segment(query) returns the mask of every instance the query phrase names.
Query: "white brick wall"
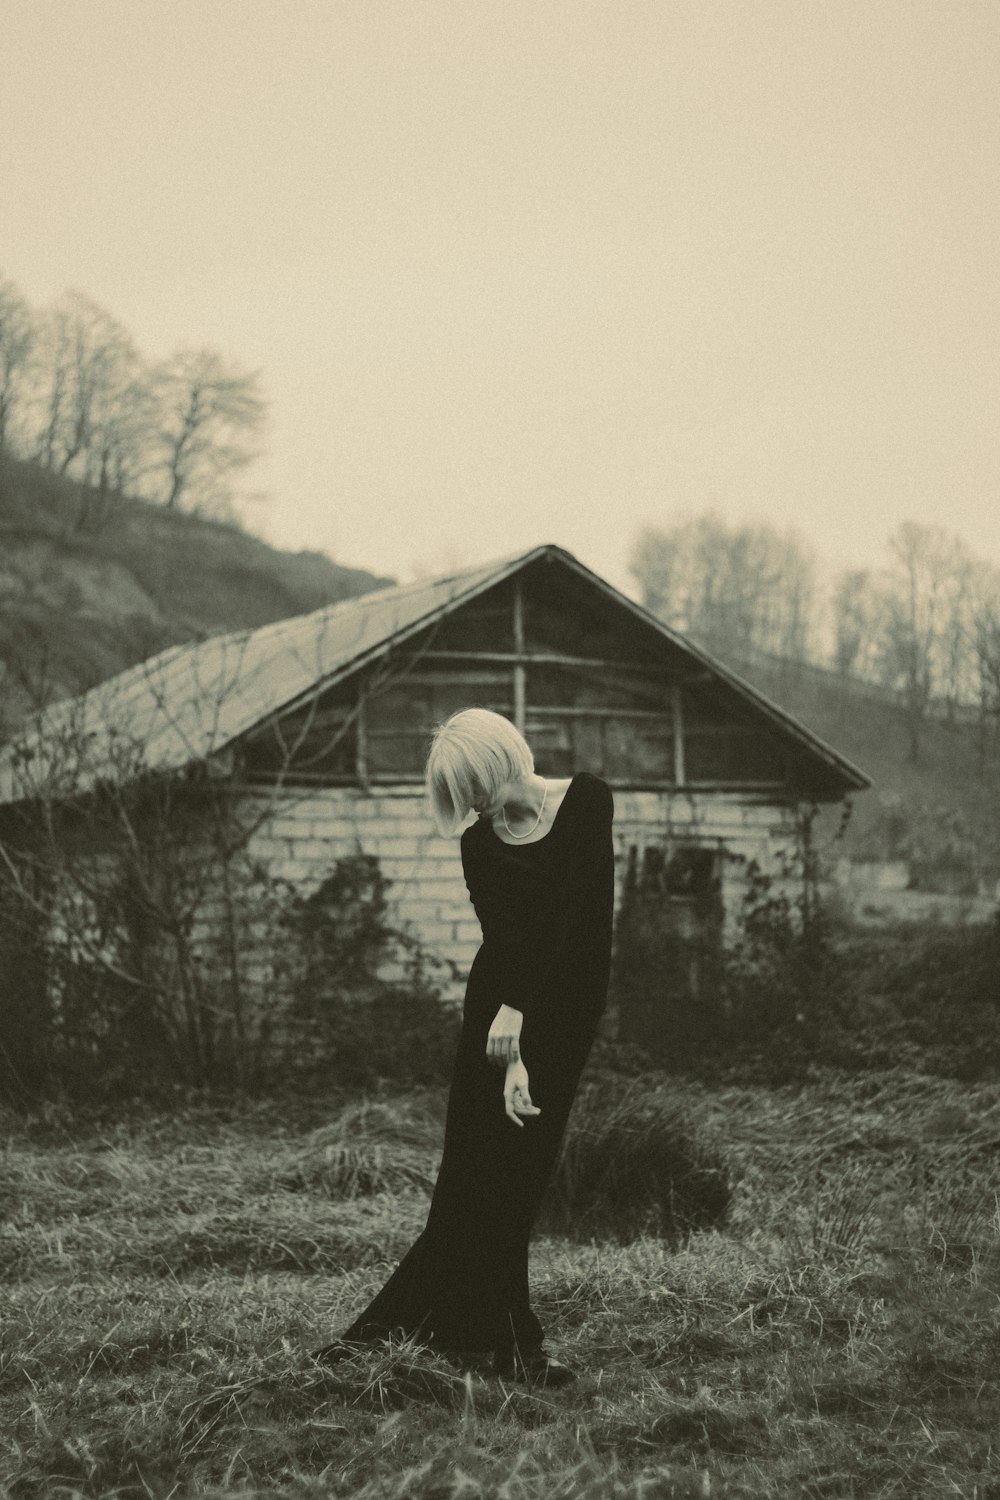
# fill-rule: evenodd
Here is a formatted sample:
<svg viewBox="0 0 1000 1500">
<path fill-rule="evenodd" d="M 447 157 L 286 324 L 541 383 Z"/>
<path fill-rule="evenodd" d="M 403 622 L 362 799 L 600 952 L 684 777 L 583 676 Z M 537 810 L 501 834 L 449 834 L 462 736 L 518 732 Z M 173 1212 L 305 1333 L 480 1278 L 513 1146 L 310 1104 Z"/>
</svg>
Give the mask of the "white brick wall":
<svg viewBox="0 0 1000 1500">
<path fill-rule="evenodd" d="M 254 836 L 249 853 L 268 867 L 273 876 L 290 879 L 308 894 L 341 857 L 361 851 L 378 857 L 383 874 L 392 882 L 387 893 L 392 921 L 414 933 L 431 953 L 454 963 L 462 977 L 448 988 L 451 999 L 461 999 L 466 974 L 480 942 L 480 930 L 463 879 L 458 839 L 440 838 L 427 813 L 422 788 L 399 786 L 366 795 L 357 788 L 331 788 L 304 796 L 289 790 L 275 795 L 269 817 Z M 616 901 L 620 898 L 621 879 L 631 844 L 643 848 L 674 836 L 724 848 L 723 895 L 728 931 L 733 932 L 746 882 L 744 862 L 755 858 L 767 873 L 780 873 L 779 850 L 794 848 L 794 811 L 760 799 L 721 794 L 676 795 L 646 790 L 615 793 Z"/>
</svg>

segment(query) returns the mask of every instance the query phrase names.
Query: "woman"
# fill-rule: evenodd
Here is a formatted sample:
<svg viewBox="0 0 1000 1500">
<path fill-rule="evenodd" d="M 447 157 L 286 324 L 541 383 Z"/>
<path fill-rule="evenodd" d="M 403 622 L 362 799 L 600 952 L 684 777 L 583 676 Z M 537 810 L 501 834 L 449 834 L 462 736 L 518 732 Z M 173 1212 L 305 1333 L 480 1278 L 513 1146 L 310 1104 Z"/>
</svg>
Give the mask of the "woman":
<svg viewBox="0 0 1000 1500">
<path fill-rule="evenodd" d="M 605 1005 L 610 968 L 614 895 L 613 798 L 607 782 L 586 771 L 551 782 L 536 774 L 531 749 L 509 719 L 487 710 L 472 707 L 454 714 L 435 731 L 426 767 L 426 788 L 438 831 L 453 835 L 474 808 L 480 816 L 460 836 L 464 876 L 484 936 L 469 973 L 446 1119 L 443 1154 L 425 1229 L 376 1297 L 335 1343 L 315 1352 L 318 1358 L 333 1362 L 368 1340 L 410 1335 L 463 1360 L 490 1353 L 496 1374 L 551 1386 L 566 1383 L 574 1374 L 544 1350 L 542 1326 L 528 1303 L 528 1245 L 531 1227 L 556 1158 L 574 1095 Z"/>
</svg>

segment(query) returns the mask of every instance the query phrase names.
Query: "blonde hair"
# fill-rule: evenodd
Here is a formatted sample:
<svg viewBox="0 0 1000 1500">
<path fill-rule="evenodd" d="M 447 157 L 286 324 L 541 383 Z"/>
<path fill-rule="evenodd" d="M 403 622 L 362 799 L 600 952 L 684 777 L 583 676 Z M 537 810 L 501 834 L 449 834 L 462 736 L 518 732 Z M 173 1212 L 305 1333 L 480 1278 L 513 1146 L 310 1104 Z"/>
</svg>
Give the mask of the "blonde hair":
<svg viewBox="0 0 1000 1500">
<path fill-rule="evenodd" d="M 432 817 L 440 833 L 445 837 L 456 833 L 477 800 L 492 803 L 505 783 L 533 773 L 534 761 L 530 747 L 512 722 L 501 714 L 474 706 L 456 712 L 435 729 L 427 760 L 425 784 Z"/>
</svg>

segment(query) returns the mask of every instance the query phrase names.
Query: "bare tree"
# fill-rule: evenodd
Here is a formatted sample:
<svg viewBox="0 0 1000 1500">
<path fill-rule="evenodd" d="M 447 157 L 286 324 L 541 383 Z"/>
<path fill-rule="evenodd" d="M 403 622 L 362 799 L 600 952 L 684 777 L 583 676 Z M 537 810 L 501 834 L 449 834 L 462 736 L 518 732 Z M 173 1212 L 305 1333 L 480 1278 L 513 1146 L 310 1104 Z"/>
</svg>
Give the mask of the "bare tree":
<svg viewBox="0 0 1000 1500">
<path fill-rule="evenodd" d="M 218 508 L 231 501 L 231 477 L 257 455 L 246 440 L 262 428 L 266 406 L 259 392 L 257 373 L 243 373 L 228 365 L 213 350 L 201 349 L 181 351 L 154 372 L 153 388 L 160 402 L 159 467 L 165 479 L 163 498 L 168 508 Z"/>
<path fill-rule="evenodd" d="M 51 469 L 57 466 L 61 432 L 65 425 L 70 373 L 69 337 L 65 318 L 58 309 L 48 309 L 41 317 L 38 342 L 39 356 L 37 367 L 38 385 L 35 398 L 40 414 L 36 440 L 32 455 L 43 467 Z"/>
<path fill-rule="evenodd" d="M 641 588 L 644 606 L 722 656 L 744 661 L 756 653 L 770 653 L 798 663 L 808 657 L 813 627 L 816 570 L 811 553 L 795 532 L 762 525 L 729 526 L 717 516 L 710 514 L 682 520 L 671 527 L 647 527 L 640 532 L 632 551 L 630 567 Z"/>
<path fill-rule="evenodd" d="M 140 376 L 141 360 L 126 329 L 88 297 L 74 291 L 61 298 L 43 317 L 39 345 L 36 402 L 41 414 L 34 454 L 43 465 L 90 483 L 100 470 L 99 449 L 110 441 L 107 430 L 115 428 L 114 413 L 128 402 L 128 394 Z"/>
<path fill-rule="evenodd" d="M 974 637 L 975 587 L 976 564 L 961 538 L 951 537 L 946 554 L 947 575 L 944 582 L 941 623 L 938 642 L 938 692 L 943 699 L 948 720 L 953 723 L 961 707 L 974 701 L 976 693 L 976 671 Z"/>
<path fill-rule="evenodd" d="M 834 666 L 839 676 L 845 681 L 852 676 L 863 676 L 866 652 L 872 637 L 873 616 L 875 612 L 874 591 L 871 574 L 866 570 L 848 570 L 840 575 L 834 588 L 832 604 L 834 639 L 833 650 Z"/>
<path fill-rule="evenodd" d="M 977 753 L 979 775 L 984 776 L 988 765 L 995 758 L 1000 727 L 1000 570 L 980 562 L 972 571 L 970 618 L 971 645 L 975 677 L 975 699 L 977 710 Z"/>
<path fill-rule="evenodd" d="M 0 280 L 0 455 L 12 447 L 10 417 L 19 412 L 18 454 L 81 483 L 94 493 L 81 495 L 71 527 L 89 531 L 107 520 L 120 496 L 143 493 L 172 507 L 231 514 L 232 478 L 257 455 L 251 439 L 263 426 L 266 406 L 258 388 L 258 375 L 237 370 L 211 349 L 182 350 L 156 367 L 147 366 L 125 328 L 86 295 L 69 291 L 41 314 L 33 314 L 11 283 Z"/>
<path fill-rule="evenodd" d="M 883 591 L 869 570 L 846 570 L 839 575 L 834 586 L 831 603 L 833 638 L 833 664 L 839 680 L 839 713 L 842 719 L 847 711 L 852 681 L 874 680 L 882 654 L 886 604 Z"/>
<path fill-rule="evenodd" d="M 29 307 L 12 282 L 0 278 L 0 459 L 9 451 L 11 420 L 25 393 L 30 369 L 30 362 L 35 336 L 34 321 Z"/>
<path fill-rule="evenodd" d="M 941 683 L 941 650 L 947 611 L 947 590 L 955 570 L 955 543 L 942 529 L 907 521 L 899 526 L 888 541 L 892 562 L 885 575 L 886 623 L 883 642 L 882 676 L 885 683 L 901 692 L 908 734 L 908 759 L 919 760 L 922 732 L 931 702 Z"/>
<path fill-rule="evenodd" d="M 77 523 L 77 530 L 95 530 L 105 525 L 124 496 L 140 494 L 145 477 L 153 467 L 158 408 L 147 374 L 131 347 L 122 347 L 107 370 L 108 379 L 95 390 L 91 439 L 82 476 L 84 481 Z"/>
</svg>

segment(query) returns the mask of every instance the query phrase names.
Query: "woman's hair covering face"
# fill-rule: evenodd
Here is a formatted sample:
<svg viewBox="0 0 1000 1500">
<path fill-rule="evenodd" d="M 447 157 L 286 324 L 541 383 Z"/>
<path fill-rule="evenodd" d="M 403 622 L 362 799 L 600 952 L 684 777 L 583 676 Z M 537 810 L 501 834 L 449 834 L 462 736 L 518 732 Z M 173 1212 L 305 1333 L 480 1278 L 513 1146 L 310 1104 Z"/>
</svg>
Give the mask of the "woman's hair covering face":
<svg viewBox="0 0 1000 1500">
<path fill-rule="evenodd" d="M 463 822 L 476 802 L 492 803 L 503 784 L 534 772 L 534 759 L 528 744 L 510 720 L 500 714 L 481 708 L 467 708 L 454 713 L 435 730 L 426 765 L 426 789 L 433 818 L 440 833 L 446 836 L 453 834 Z"/>
</svg>

